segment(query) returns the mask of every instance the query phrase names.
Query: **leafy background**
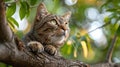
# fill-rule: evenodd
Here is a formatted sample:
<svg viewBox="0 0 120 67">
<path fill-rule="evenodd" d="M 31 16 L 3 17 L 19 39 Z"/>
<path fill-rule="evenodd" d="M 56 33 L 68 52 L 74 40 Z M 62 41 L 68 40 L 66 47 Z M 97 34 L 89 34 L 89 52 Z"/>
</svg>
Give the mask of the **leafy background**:
<svg viewBox="0 0 120 67">
<path fill-rule="evenodd" d="M 34 20 L 35 15 L 36 13 L 36 9 L 39 4 L 39 3 L 44 2 L 47 8 L 50 13 L 59 15 L 63 15 L 65 12 L 70 11 L 72 12 L 72 15 L 70 21 L 70 27 L 71 31 L 70 36 L 66 43 L 65 44 L 61 49 L 61 53 L 65 58 L 70 59 L 84 61 L 82 62 L 93 64 L 102 62 L 106 60 L 106 55 L 107 57 L 108 50 L 111 45 L 114 45 L 114 50 L 112 56 L 112 61 L 116 63 L 120 63 L 120 25 L 120 20 L 120 0 L 5 0 L 6 6 L 6 15 L 8 23 L 13 31 L 15 32 L 15 34 L 22 38 L 22 36 L 26 34 L 30 29 L 31 25 Z M 12 66 L 8 65 L 2 63 L 1 62 L 0 67 L 10 67 Z M 111 41 L 115 40 L 114 41 L 114 42 Z"/>
</svg>

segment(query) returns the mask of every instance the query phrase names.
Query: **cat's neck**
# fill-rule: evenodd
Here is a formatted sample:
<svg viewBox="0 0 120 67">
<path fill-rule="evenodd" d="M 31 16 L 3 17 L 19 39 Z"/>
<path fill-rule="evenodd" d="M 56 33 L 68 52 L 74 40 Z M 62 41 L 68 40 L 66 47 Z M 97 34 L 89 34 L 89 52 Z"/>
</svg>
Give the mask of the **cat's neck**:
<svg viewBox="0 0 120 67">
<path fill-rule="evenodd" d="M 26 36 L 21 39 L 24 41 L 25 45 L 26 44 L 31 41 L 37 41 L 36 37 L 34 35 L 33 37 L 33 32 L 30 31 L 30 32 L 26 34 Z"/>
<path fill-rule="evenodd" d="M 28 36 L 30 39 L 30 40 L 34 41 L 38 41 L 37 40 L 36 38 L 32 32 L 30 32 L 29 31 Z"/>
</svg>

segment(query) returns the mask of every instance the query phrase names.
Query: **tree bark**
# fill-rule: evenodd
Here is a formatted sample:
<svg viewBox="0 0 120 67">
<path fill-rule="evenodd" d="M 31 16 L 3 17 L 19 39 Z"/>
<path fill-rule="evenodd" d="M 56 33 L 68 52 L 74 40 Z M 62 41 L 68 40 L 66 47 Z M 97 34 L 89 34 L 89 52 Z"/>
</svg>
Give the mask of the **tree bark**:
<svg viewBox="0 0 120 67">
<path fill-rule="evenodd" d="M 0 0 L 0 42 L 3 43 L 7 41 L 11 41 L 12 35 L 12 31 L 11 31 L 9 26 L 8 25 L 6 21 L 5 14 L 5 5 L 4 0 Z"/>
<path fill-rule="evenodd" d="M 88 65 L 81 63 L 83 62 L 78 61 L 68 60 L 63 58 L 59 56 L 52 56 L 48 54 L 45 52 L 43 52 L 39 54 L 34 54 L 30 52 L 23 46 L 22 47 L 22 49 L 18 49 L 21 48 L 20 44 L 21 45 L 25 45 L 21 42 L 22 41 L 15 38 L 17 37 L 15 37 L 7 23 L 5 15 L 5 7 L 4 0 L 0 0 L 0 61 L 5 63 L 8 64 L 9 64 L 15 67 L 90 67 L 88 66 L 93 67 L 113 67 L 108 64 L 104 64 L 92 65 Z M 118 65 L 120 66 L 119 63 Z"/>
</svg>

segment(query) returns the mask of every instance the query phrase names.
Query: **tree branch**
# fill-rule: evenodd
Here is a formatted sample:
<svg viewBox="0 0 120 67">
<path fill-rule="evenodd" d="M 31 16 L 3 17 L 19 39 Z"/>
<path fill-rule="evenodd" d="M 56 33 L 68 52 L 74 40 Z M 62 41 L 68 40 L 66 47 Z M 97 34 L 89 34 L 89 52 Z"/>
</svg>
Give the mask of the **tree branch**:
<svg viewBox="0 0 120 67">
<path fill-rule="evenodd" d="M 3 42 L 10 41 L 12 37 L 12 31 L 11 31 L 9 26 L 8 25 L 6 21 L 5 14 L 5 5 L 4 0 L 0 0 L 0 42 L 2 43 Z"/>
<path fill-rule="evenodd" d="M 106 58 L 106 62 L 112 63 L 112 57 L 115 45 L 115 43 L 117 39 L 117 34 L 115 32 L 114 38 L 113 38 L 110 46 L 108 50 Z"/>
<path fill-rule="evenodd" d="M 18 49 L 15 43 L 14 44 L 14 40 L 10 43 L 0 44 L 0 61 L 4 62 L 5 63 L 10 64 L 16 67 L 64 67 L 77 66 L 81 67 L 82 66 L 87 67 L 87 66 L 79 61 L 77 61 L 67 60 L 61 57 L 57 56 L 52 56 L 48 54 L 45 52 L 44 52 L 40 54 L 35 54 L 37 55 L 30 53 L 32 52 L 29 52 L 25 49 L 21 50 L 23 51 L 18 50 Z"/>
<path fill-rule="evenodd" d="M 14 44 L 14 40 L 10 43 L 0 44 L 0 61 L 14 66 L 15 67 L 117 67 L 115 66 L 119 67 L 120 65 L 120 64 L 114 64 L 110 63 L 112 64 L 106 63 L 96 64 L 88 66 L 88 65 L 81 63 L 83 62 L 78 61 L 68 60 L 58 56 L 52 56 L 48 54 L 45 52 L 44 52 L 40 54 L 36 54 L 38 55 L 33 54 L 30 52 L 29 52 L 25 49 L 21 51 L 19 50 L 18 49 L 15 43 Z"/>
<path fill-rule="evenodd" d="M 106 62 L 112 63 L 112 57 L 115 46 L 116 40 L 117 42 L 118 37 L 119 33 L 118 35 L 119 32 L 118 32 L 120 28 L 120 24 L 119 26 L 115 33 L 110 46 L 108 50 L 106 58 Z"/>
</svg>

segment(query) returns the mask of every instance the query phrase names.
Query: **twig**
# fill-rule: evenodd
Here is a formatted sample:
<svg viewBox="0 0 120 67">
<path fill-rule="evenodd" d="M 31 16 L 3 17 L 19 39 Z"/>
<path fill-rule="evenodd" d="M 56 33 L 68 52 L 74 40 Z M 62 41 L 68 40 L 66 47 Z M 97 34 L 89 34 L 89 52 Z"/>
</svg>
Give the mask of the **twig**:
<svg viewBox="0 0 120 67">
<path fill-rule="evenodd" d="M 114 38 L 113 38 L 110 46 L 107 53 L 106 60 L 107 62 L 111 63 L 113 61 L 111 61 L 113 53 L 113 52 L 115 45 L 115 41 L 116 43 L 118 36 L 117 38 L 118 34 L 117 32 L 118 32 L 118 28 L 117 30 L 114 35 Z M 119 28 L 118 26 L 119 29 L 120 25 L 119 24 Z"/>
<path fill-rule="evenodd" d="M 92 30 L 87 33 L 87 34 L 92 32 L 100 28 L 102 28 L 110 24 L 110 22 L 104 24 L 103 25 Z"/>
</svg>

